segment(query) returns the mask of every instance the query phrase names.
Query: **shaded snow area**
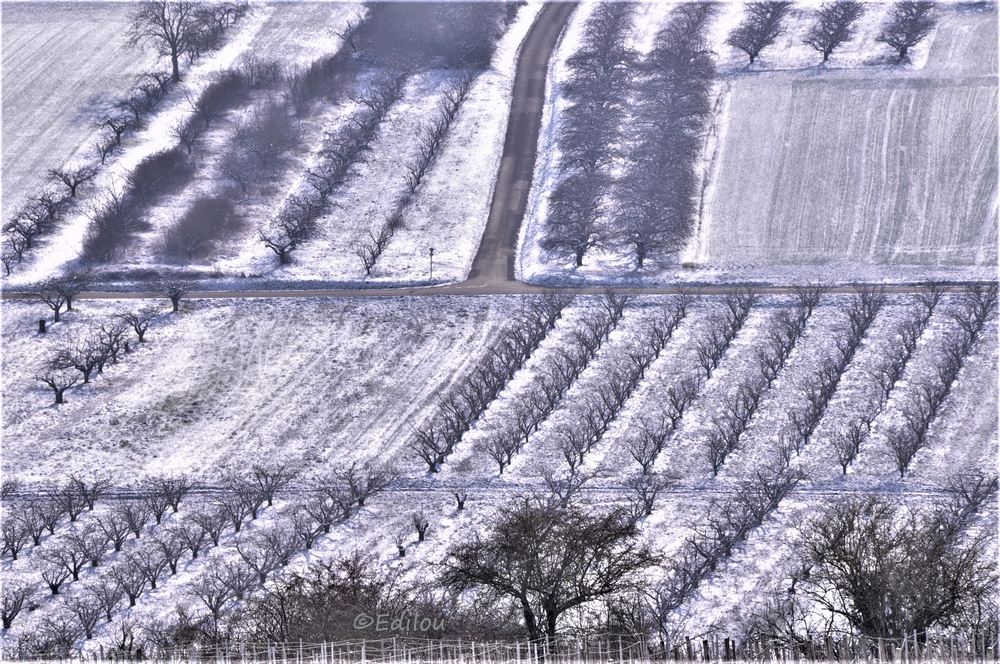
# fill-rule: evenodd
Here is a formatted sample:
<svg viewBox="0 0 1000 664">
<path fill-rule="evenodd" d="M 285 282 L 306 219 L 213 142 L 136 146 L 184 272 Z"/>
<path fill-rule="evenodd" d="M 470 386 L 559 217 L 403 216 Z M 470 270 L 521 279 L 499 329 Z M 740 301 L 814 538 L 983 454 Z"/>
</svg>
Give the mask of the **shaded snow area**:
<svg viewBox="0 0 1000 664">
<path fill-rule="evenodd" d="M 269 283 L 428 283 L 428 249 L 435 248 L 434 282 L 462 281 L 467 274 L 486 223 L 504 138 L 517 53 L 542 4 L 530 3 L 523 7 L 497 45 L 491 67 L 478 74 L 437 156 L 406 211 L 404 222 L 368 279 L 353 246 L 388 215 L 405 189 L 405 174 L 419 153 L 421 133 L 439 118 L 443 91 L 461 75 L 453 70 L 423 70 L 411 75 L 403 95 L 381 126 L 367 162 L 355 168 L 347 182 L 331 199 L 332 206 L 317 224 L 319 231 L 299 251 L 291 265 L 279 266 L 276 257 L 258 240 L 257 229 L 267 228 L 286 199 L 308 187 L 304 171 L 314 165 L 325 134 L 343 127 L 357 106 L 348 96 L 340 103 L 326 105 L 299 120 L 300 138 L 296 150 L 286 157 L 279 173 L 240 203 L 244 213 L 243 231 L 221 245 L 213 259 L 203 264 L 181 265 L 165 261 L 161 248 L 164 230 L 182 216 L 196 197 L 208 195 L 228 184 L 216 165 L 235 125 L 252 112 L 252 103 L 215 119 L 195 149 L 195 177 L 189 188 L 154 205 L 147 214 L 148 228 L 120 261 L 103 268 L 105 280 L 116 281 L 114 275 L 177 271 L 213 276 L 215 287 L 251 287 Z M 171 129 L 191 115 L 190 103 L 217 72 L 233 65 L 246 53 L 264 61 L 275 60 L 288 69 L 302 68 L 341 48 L 339 32 L 363 11 L 359 3 L 302 3 L 254 4 L 247 18 L 232 30 L 223 49 L 196 62 L 152 114 L 146 129 L 126 136 L 123 149 L 115 153 L 66 220 L 5 280 L 9 287 L 24 286 L 66 269 L 84 267 L 77 261 L 92 208 L 104 199 L 101 192 L 110 186 L 121 192 L 129 172 L 146 156 L 176 145 Z M 82 160 L 92 151 L 93 122 L 101 109 L 91 109 L 89 117 L 73 119 L 84 143 L 71 159 L 55 150 L 31 153 L 42 169 Z M 40 177 L 8 182 L 5 155 L 4 195 L 22 200 L 38 192 Z M 111 71 L 136 54 L 124 46 L 94 66 Z M 63 107 L 72 104 L 72 91 L 56 87 Z M 26 112 L 17 105 L 35 98 L 10 95 L 16 113 Z M 70 42 L 68 57 L 84 46 Z M 31 40 L 18 32 L 18 43 Z"/>
<path fill-rule="evenodd" d="M 414 431 L 436 411 L 437 397 L 463 377 L 524 303 L 519 298 L 499 296 L 288 300 L 266 299 L 227 303 L 200 300 L 182 301 L 180 314 L 163 305 L 144 342 L 90 383 L 69 389 L 65 405 L 52 406 L 52 394 L 31 376 L 51 352 L 130 303 L 84 301 L 42 337 L 34 329 L 45 308 L 39 303 L 3 302 L 3 459 L 5 475 L 31 483 L 65 479 L 72 471 L 86 477 L 109 475 L 120 487 L 145 474 L 187 472 L 212 488 L 225 474 L 265 460 L 301 464 L 299 479 L 238 533 L 227 527 L 218 547 L 209 547 L 196 560 L 184 555 L 176 575 L 164 574 L 156 590 L 144 590 L 135 607 L 119 609 L 84 647 L 89 651 L 108 645 L 115 626 L 124 618 L 144 623 L 170 616 L 179 605 L 200 616 L 207 611 L 190 592 L 200 574 L 215 565 L 239 560 L 235 546 L 287 522 L 308 498 L 316 480 L 354 460 L 392 463 L 401 476 L 394 487 L 374 498 L 275 574 L 284 576 L 313 562 L 360 550 L 415 580 L 430 577 L 451 546 L 482 531 L 497 506 L 517 495 L 546 492 L 543 472 L 565 473 L 565 463 L 556 443 L 559 429 L 571 424 L 642 340 L 670 298 L 642 295 L 631 302 L 609 337 L 501 475 L 479 444 L 504 426 L 554 358 L 573 347 L 585 321 L 602 311 L 598 297 L 578 296 L 435 474 L 407 447 Z M 958 376 L 902 481 L 891 459 L 885 434 L 900 423 L 902 410 L 931 376 L 942 345 L 955 331 L 956 296 L 946 295 L 938 304 L 852 467 L 843 475 L 831 445 L 832 436 L 857 412 L 871 384 L 871 370 L 899 340 L 897 326 L 921 309 L 913 296 L 890 296 L 865 333 L 810 441 L 788 463 L 806 478 L 696 590 L 674 617 L 688 634 L 732 626 L 734 617 L 762 592 L 786 585 L 799 527 L 833 497 L 855 492 L 886 492 L 917 504 L 931 498 L 955 471 L 992 468 L 997 454 L 997 328 L 991 321 Z M 672 555 L 707 517 L 711 499 L 726 501 L 741 481 L 774 464 L 774 440 L 789 424 L 787 412 L 803 405 L 802 387 L 844 334 L 852 295 L 823 297 L 731 455 L 714 477 L 706 457 L 706 435 L 734 387 L 754 372 L 756 350 L 767 340 L 775 315 L 796 305 L 793 297 L 769 296 L 758 299 L 710 378 L 704 381 L 652 467 L 658 473 L 676 476 L 649 516 L 639 520 L 643 537 L 669 561 L 650 571 L 652 581 L 667 573 Z M 640 424 L 663 410 L 667 391 L 685 377 L 701 373 L 696 347 L 727 307 L 722 298 L 702 296 L 690 303 L 687 313 L 581 466 L 581 474 L 592 475 L 579 497 L 587 505 L 626 505 L 626 481 L 639 471 L 627 448 Z M 19 618 L 4 640 L 12 644 L 70 598 L 93 586 L 122 554 L 109 553 L 99 568 L 87 568 L 56 597 L 44 596 L 38 610 Z M 18 561 L 0 561 L 0 579 L 37 579 L 40 572 L 38 553 L 28 546 Z M 159 525 L 147 527 L 144 539 L 186 522 L 210 496 L 188 498 Z M 104 499 L 76 525 L 63 524 L 41 544 L 47 548 L 105 515 L 113 503 Z M 409 517 L 422 510 L 430 523 L 426 541 L 417 543 Z M 452 490 L 468 491 L 466 509 L 457 512 Z M 399 559 L 393 538 L 402 533 L 407 556 Z M 142 545 L 129 537 L 125 553 Z"/>
<path fill-rule="evenodd" d="M 206 56 L 184 72 L 182 82 L 171 89 L 147 120 L 145 128 L 126 134 L 119 149 L 112 153 L 98 175 L 75 206 L 54 232 L 38 247 L 27 253 L 25 263 L 5 281 L 12 287 L 33 283 L 58 273 L 78 260 L 92 210 L 100 208 L 108 198 L 108 191 L 123 193 L 128 175 L 141 160 L 150 155 L 178 145 L 171 130 L 193 114 L 189 99 L 196 99 L 202 90 L 211 83 L 215 74 L 233 65 L 239 56 L 250 48 L 274 9 L 274 5 L 259 5 L 231 30 L 222 48 Z M 93 162 L 94 144 L 101 131 L 92 129 L 92 123 L 108 111 L 106 104 L 91 110 L 88 115 L 74 120 L 92 132 L 66 163 L 72 166 Z M 135 60 L 135 50 L 122 47 L 101 64 L 103 69 L 114 71 L 121 67 L 121 63 Z M 24 182 L 27 192 L 13 191 L 12 196 L 35 196 L 42 185 L 39 181 Z M 58 152 L 44 157 L 46 168 L 59 168 L 64 165 L 57 160 L 62 156 Z M 67 90 L 64 104 L 73 104 L 72 90 Z M 58 13 L 59 6 L 47 11 L 42 4 L 42 14 Z M 125 31 L 128 22 L 124 19 L 118 29 Z M 45 127 L 45 118 L 38 118 L 39 126 Z M 77 53 L 70 42 L 71 54 Z M 5 116 L 4 127 L 9 126 Z M 5 186 L 5 197 L 9 194 Z"/>
<path fill-rule="evenodd" d="M 881 281 L 908 282 L 930 279 L 991 279 L 997 267 L 997 5 L 938 4 L 939 23 L 932 33 L 912 50 L 907 64 L 894 65 L 891 49 L 874 41 L 891 5 L 869 2 L 854 39 L 838 48 L 824 66 L 817 52 L 802 42 L 819 3 L 795 3 L 784 33 L 753 65 L 746 65 L 746 55 L 724 42 L 744 14 L 741 3 L 721 3 L 706 37 L 716 59 L 717 79 L 698 176 L 701 182 L 694 235 L 679 254 L 660 258 L 638 272 L 633 258 L 620 252 L 591 250 L 579 269 L 543 251 L 547 198 L 558 182 L 560 112 L 566 105 L 559 92 L 567 77 L 565 62 L 578 48 L 588 5 L 577 11 L 553 59 L 534 185 L 522 234 L 518 275 L 530 282 L 710 283 L 717 282 Z M 650 36 L 667 24 L 670 4 L 640 4 L 633 27 L 634 46 L 641 55 L 650 47 Z"/>
</svg>

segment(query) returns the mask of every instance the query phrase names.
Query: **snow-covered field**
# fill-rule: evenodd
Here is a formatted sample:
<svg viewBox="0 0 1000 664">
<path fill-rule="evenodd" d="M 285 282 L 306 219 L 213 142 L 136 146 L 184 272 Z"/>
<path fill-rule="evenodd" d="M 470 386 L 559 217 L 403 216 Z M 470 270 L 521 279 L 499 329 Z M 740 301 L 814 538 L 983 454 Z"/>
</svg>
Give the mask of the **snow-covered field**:
<svg viewBox="0 0 1000 664">
<path fill-rule="evenodd" d="M 547 193 L 556 185 L 558 155 L 555 141 L 562 102 L 559 91 L 566 78 L 565 60 L 576 50 L 587 11 L 578 12 L 554 57 L 536 177 L 521 239 L 520 276 L 537 282 L 614 279 L 627 282 L 714 281 L 794 282 L 802 279 L 915 281 L 932 278 L 991 278 L 997 266 L 997 23 L 995 5 L 975 8 L 942 3 L 938 28 L 914 50 L 909 65 L 892 66 L 886 48 L 873 41 L 889 5 L 871 3 L 855 38 L 820 67 L 816 53 L 800 41 L 812 18 L 813 4 L 796 5 L 784 35 L 749 69 L 743 54 L 723 42 L 741 16 L 740 3 L 723 3 L 708 35 L 718 69 L 716 105 L 703 160 L 704 195 L 695 234 L 673 264 L 639 272 L 612 252 L 592 252 L 581 269 L 558 264 L 537 247 L 543 231 Z M 665 24 L 669 4 L 641 4 L 634 25 L 634 43 L 640 54 L 649 48 L 650 35 Z"/>
<path fill-rule="evenodd" d="M 0 6 L 0 36 L 3 68 L 2 121 L 2 217 L 5 221 L 13 210 L 41 186 L 49 169 L 59 168 L 76 153 L 92 151 L 93 123 L 115 98 L 132 87 L 143 72 L 166 69 L 153 52 L 138 52 L 126 45 L 128 6 L 124 3 L 92 2 L 29 3 L 13 2 Z"/>
<path fill-rule="evenodd" d="M 737 75 L 725 80 L 723 131 L 699 232 L 686 259 L 711 266 L 741 266 L 836 263 L 859 272 L 869 265 L 969 266 L 995 268 L 997 248 L 997 141 L 996 16 L 994 12 L 948 12 L 939 27 L 925 67 L 906 72 L 851 70 Z"/>
<path fill-rule="evenodd" d="M 211 264 L 190 266 L 220 278 L 253 275 L 271 281 L 422 283 L 428 281 L 428 249 L 435 248 L 434 282 L 462 281 L 467 274 L 485 226 L 504 137 L 517 51 L 542 4 L 530 3 L 519 9 L 517 18 L 498 43 L 491 68 L 478 75 L 435 162 L 406 212 L 405 227 L 398 232 L 368 280 L 352 245 L 383 216 L 403 190 L 406 167 L 419 146 L 419 131 L 437 119 L 440 91 L 456 72 L 432 71 L 418 73 L 407 87 L 406 95 L 384 123 L 369 160 L 338 195 L 330 215 L 320 222 L 320 234 L 304 247 L 292 265 L 278 267 L 274 255 L 257 240 L 256 230 L 267 225 L 285 196 L 293 193 L 323 132 L 345 121 L 344 107 L 330 108 L 305 123 L 302 150 L 293 156 L 283 174 L 251 202 L 243 236 L 229 243 Z M 275 59 L 289 67 L 304 66 L 340 48 L 339 30 L 360 10 L 355 3 L 320 3 L 255 4 L 248 18 L 234 29 L 224 50 L 197 63 L 180 90 L 175 88 L 159 107 L 148 129 L 128 139 L 124 150 L 110 162 L 93 192 L 122 179 L 144 156 L 173 145 L 169 129 L 191 113 L 185 100 L 210 80 L 211 73 L 232 65 L 245 52 L 263 60 Z M 7 280 L 9 287 L 27 284 L 75 265 L 86 226 L 89 199 L 85 201 Z M 163 228 L 184 211 L 194 193 L 219 185 L 219 176 L 203 168 L 190 191 L 161 205 L 150 213 L 151 228 L 116 268 L 132 270 L 174 270 L 156 252 Z M 32 150 L 36 174 L 8 181 L 8 175 L 28 170 L 20 151 L 5 149 L 4 178 L 5 215 L 8 201 L 21 201 L 38 192 L 46 169 L 59 167 L 73 156 L 74 151 Z M 4 91 L 4 138 L 33 135 L 47 118 L 30 116 L 15 129 L 5 113 L 9 104 L 14 118 L 29 112 L 20 105 L 33 103 L 33 98 Z M 77 162 L 88 154 L 95 132 L 91 124 L 102 109 L 91 109 L 86 117 L 68 116 L 60 121 L 75 122 Z M 205 136 L 211 147 L 200 159 L 209 164 L 236 116 L 217 122 Z M 123 46 L 93 67 L 120 74 L 122 61 L 135 62 L 134 52 Z M 53 83 L 49 96 L 60 109 L 75 104 L 72 92 Z M 30 33 L 15 23 L 4 28 L 19 42 L 34 44 Z M 42 5 L 36 12 L 42 21 L 59 14 L 59 5 Z M 75 41 L 58 52 L 70 62 L 77 54 Z M 117 15 L 120 32 L 127 22 L 121 9 Z M 32 55 L 24 49 L 16 54 L 27 61 Z M 101 90 L 115 89 L 105 82 Z"/>
<path fill-rule="evenodd" d="M 122 621 L 153 622 L 174 617 L 176 607 L 207 613 L 190 591 L 208 568 L 239 560 L 235 546 L 299 514 L 315 480 L 355 462 L 385 464 L 399 472 L 399 482 L 294 556 L 282 574 L 359 549 L 412 580 L 426 579 L 451 546 L 481 531 L 496 507 L 517 494 L 546 492 L 543 473 L 566 469 L 557 438 L 560 427 L 572 426 L 643 340 L 669 296 L 638 296 L 625 308 L 622 320 L 502 474 L 480 445 L 504 426 L 601 304 L 601 297 L 579 295 L 435 473 L 407 444 L 525 305 L 526 296 L 199 299 L 192 294 L 174 314 L 166 301 L 82 299 L 43 335 L 36 330 L 52 314 L 41 301 L 5 300 L 0 305 L 0 471 L 24 484 L 5 516 L 37 488 L 76 476 L 109 478 L 121 489 L 148 475 L 188 474 L 213 491 L 227 473 L 242 473 L 255 464 L 287 463 L 300 469 L 297 481 L 239 533 L 228 527 L 220 543 L 195 559 L 185 554 L 176 575 L 167 575 L 79 646 L 92 653 L 108 646 Z M 710 179 L 698 232 L 682 258 L 693 265 L 637 277 L 601 255 L 576 273 L 551 263 L 537 249 L 546 193 L 555 183 L 561 84 L 592 4 L 581 4 L 553 57 L 534 185 L 522 236 L 519 274 L 528 279 L 840 281 L 995 276 L 997 240 L 996 13 L 946 8 L 941 25 L 905 68 L 890 67 L 872 53 L 872 36 L 886 8 L 874 4 L 858 41 L 817 69 L 814 54 L 788 34 L 750 72 L 722 41 L 741 13 L 738 4 L 723 5 L 710 38 L 719 58 L 719 110 L 705 163 Z M 355 101 L 325 108 L 307 120 L 308 148 L 293 156 L 285 172 L 255 195 L 245 235 L 235 238 L 211 265 L 194 266 L 224 285 L 426 283 L 428 248 L 434 247 L 434 281 L 461 281 L 467 275 L 486 221 L 503 141 L 517 50 L 542 4 L 527 3 L 498 45 L 492 67 L 479 75 L 400 229 L 368 279 L 350 245 L 391 207 L 404 188 L 403 175 L 454 71 L 416 71 L 383 125 L 368 162 L 359 167 L 288 267 L 250 236 L 298 184 L 323 131 L 346 121 Z M 886 440 L 923 382 L 934 376 L 941 345 L 956 331 L 957 294 L 944 295 L 849 472 L 842 473 L 831 440 L 858 412 L 872 386 L 872 371 L 898 341 L 897 326 L 920 308 L 914 295 L 891 295 L 868 329 L 807 445 L 789 461 L 806 479 L 696 590 L 675 617 L 685 633 L 728 632 L 740 614 L 766 591 L 783 589 L 800 526 L 833 496 L 876 491 L 923 503 L 959 471 L 993 471 L 998 453 L 998 344 L 995 318 L 962 369 L 902 480 Z M 712 499 L 726 500 L 742 482 L 773 462 L 774 445 L 804 401 L 803 388 L 846 330 L 849 295 L 824 295 L 734 450 L 715 475 L 707 458 L 707 436 L 733 389 L 754 372 L 777 313 L 796 304 L 792 295 L 761 297 L 658 455 L 653 470 L 675 479 L 638 526 L 651 548 L 670 557 L 704 522 Z M 73 69 L 74 83 L 46 79 L 26 66 L 45 52 L 71 70 L 74 57 L 121 36 L 125 15 L 120 5 L 21 5 L 4 3 L 4 210 L 36 192 L 44 173 L 89 147 L 100 94 L 123 90 L 153 62 L 119 45 L 89 60 L 92 77 Z M 357 3 L 257 4 L 220 51 L 196 63 L 158 108 L 147 129 L 130 136 L 101 177 L 110 180 L 171 141 L 164 130 L 191 112 L 184 100 L 245 52 L 302 66 L 339 49 L 338 30 L 360 10 Z M 592 478 L 581 494 L 586 504 L 626 504 L 626 482 L 640 471 L 627 448 L 643 421 L 662 412 L 669 388 L 701 370 L 697 347 L 727 308 L 721 297 L 699 296 L 580 467 Z M 159 310 L 141 345 L 133 336 L 122 360 L 69 389 L 59 407 L 37 377 L 57 351 L 83 341 L 116 314 L 152 304 Z M 82 212 L 67 220 L 5 285 L 24 286 L 73 264 L 86 221 Z M 39 609 L 22 614 L 0 641 L 8 649 L 106 576 L 124 553 L 108 553 L 99 567 L 88 567 L 56 597 L 39 592 Z M 41 579 L 42 554 L 112 511 L 107 499 L 75 524 L 62 523 L 41 545 L 0 561 L 0 583 Z M 164 270 L 156 246 L 163 227 L 190 201 L 190 191 L 162 203 L 122 268 Z M 637 10 L 633 41 L 646 53 L 672 5 L 648 1 Z M 234 123 L 228 116 L 207 131 L 195 188 L 213 185 L 210 149 Z M 194 496 L 142 535 L 145 542 L 193 519 Z M 427 540 L 417 544 L 410 519 L 420 509 L 430 520 Z M 810 17 L 802 6 L 792 14 L 790 33 L 802 33 Z M 469 491 L 466 510 L 455 510 L 455 489 Z M 394 538 L 405 532 L 406 558 L 398 557 Z M 146 545 L 128 537 L 125 554 Z"/>
<path fill-rule="evenodd" d="M 564 465 L 552 435 L 590 398 L 668 298 L 644 296 L 626 308 L 624 318 L 557 407 L 501 476 L 476 443 L 503 423 L 513 405 L 538 379 L 540 368 L 572 340 L 582 318 L 598 306 L 597 297 L 580 296 L 435 476 L 406 446 L 413 429 L 433 412 L 437 394 L 462 375 L 522 304 L 518 297 L 471 297 L 260 300 L 226 303 L 190 299 L 173 315 L 166 304 L 148 332 L 148 340 L 90 384 L 71 388 L 64 406 L 51 405 L 52 394 L 31 376 L 52 351 L 133 302 L 82 302 L 44 337 L 35 333 L 36 320 L 47 312 L 40 303 L 3 303 L 3 474 L 34 482 L 65 478 L 70 473 L 109 475 L 122 485 L 145 474 L 184 472 L 214 486 L 226 471 L 238 471 L 255 462 L 290 462 L 302 465 L 300 492 L 287 492 L 239 535 L 227 530 L 223 545 L 197 560 L 183 559 L 180 574 L 165 576 L 157 590 L 144 592 L 137 607 L 117 612 L 114 625 L 99 628 L 95 649 L 124 617 L 145 621 L 169 615 L 176 604 L 205 612 L 189 592 L 199 572 L 218 561 L 236 559 L 233 544 L 253 537 L 302 503 L 310 478 L 363 459 L 392 463 L 401 474 L 399 485 L 293 559 L 290 569 L 360 548 L 418 578 L 456 542 L 478 531 L 495 505 L 522 491 L 541 490 L 540 471 Z M 922 500 L 957 471 L 991 468 L 997 455 L 997 334 L 993 322 L 966 364 L 904 481 L 899 479 L 883 437 L 932 365 L 940 344 L 953 327 L 954 298 L 946 296 L 936 310 L 886 408 L 848 475 L 842 475 L 828 441 L 857 408 L 873 367 L 895 341 L 895 326 L 918 307 L 913 296 L 894 296 L 877 315 L 812 440 L 792 462 L 808 479 L 686 603 L 679 617 L 689 634 L 727 626 L 745 603 L 786 581 L 783 569 L 802 520 L 832 495 L 877 490 Z M 800 388 L 844 327 L 847 296 L 825 297 L 735 452 L 714 478 L 703 451 L 711 419 L 735 383 L 752 371 L 755 348 L 768 336 L 770 318 L 793 298 L 769 295 L 757 304 L 711 378 L 704 384 L 656 463 L 654 470 L 679 476 L 640 528 L 653 547 L 669 555 L 704 517 L 708 498 L 725 496 L 741 481 L 769 462 L 775 436 L 787 423 L 785 411 L 802 401 Z M 625 448 L 639 420 L 660 410 L 667 387 L 698 368 L 695 344 L 724 305 L 718 297 L 699 298 L 582 468 L 597 474 L 583 494 L 588 503 L 625 503 L 623 482 L 638 470 Z M 30 547 L 17 563 L 2 562 L 4 577 L 33 577 L 39 569 Z M 62 600 L 50 598 L 11 631 L 10 640 L 30 629 Z M 423 509 L 431 522 L 426 543 L 415 543 L 408 516 Z M 469 490 L 467 510 L 455 512 L 452 489 Z M 407 531 L 408 556 L 398 559 L 393 537 Z M 189 520 L 193 503 L 189 501 L 165 526 Z M 105 572 L 105 565 L 83 573 L 82 588 Z"/>
</svg>

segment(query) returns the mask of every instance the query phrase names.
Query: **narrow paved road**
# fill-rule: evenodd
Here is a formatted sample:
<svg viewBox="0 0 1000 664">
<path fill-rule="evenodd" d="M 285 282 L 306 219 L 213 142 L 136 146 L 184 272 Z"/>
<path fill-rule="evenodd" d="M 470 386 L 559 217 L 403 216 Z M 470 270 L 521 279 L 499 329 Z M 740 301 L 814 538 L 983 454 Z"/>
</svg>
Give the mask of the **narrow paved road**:
<svg viewBox="0 0 1000 664">
<path fill-rule="evenodd" d="M 514 281 L 514 263 L 520 225 L 526 209 L 534 168 L 543 109 L 549 60 L 561 34 L 577 3 L 557 2 L 545 4 L 522 45 L 514 81 L 511 106 L 502 157 L 488 221 L 477 254 L 474 259 L 466 284 L 469 288 L 481 288 Z"/>
</svg>

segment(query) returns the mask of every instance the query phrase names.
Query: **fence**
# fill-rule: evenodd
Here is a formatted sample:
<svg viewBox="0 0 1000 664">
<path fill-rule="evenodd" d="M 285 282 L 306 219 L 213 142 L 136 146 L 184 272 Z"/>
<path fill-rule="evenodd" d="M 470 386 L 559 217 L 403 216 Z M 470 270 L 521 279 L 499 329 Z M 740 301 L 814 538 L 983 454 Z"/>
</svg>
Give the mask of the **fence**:
<svg viewBox="0 0 1000 664">
<path fill-rule="evenodd" d="M 870 639 L 854 636 L 830 636 L 792 643 L 768 639 L 757 639 L 743 643 L 726 637 L 686 638 L 671 644 L 647 642 L 630 637 L 559 638 L 554 644 L 525 642 L 485 642 L 462 640 L 442 641 L 400 637 L 377 640 L 357 640 L 323 643 L 236 643 L 208 646 L 198 646 L 154 653 L 133 652 L 126 655 L 103 651 L 71 654 L 62 658 L 46 658 L 50 661 L 105 663 L 143 661 L 168 662 L 172 664 L 204 663 L 221 664 L 254 663 L 281 664 L 418 664 L 430 662 L 449 664 L 648 664 L 655 662 L 805 662 L 810 661 L 877 664 L 893 662 L 903 664 L 996 662 L 998 650 L 997 634 L 965 636 L 947 633 L 920 635 L 915 633 L 905 639 Z"/>
</svg>

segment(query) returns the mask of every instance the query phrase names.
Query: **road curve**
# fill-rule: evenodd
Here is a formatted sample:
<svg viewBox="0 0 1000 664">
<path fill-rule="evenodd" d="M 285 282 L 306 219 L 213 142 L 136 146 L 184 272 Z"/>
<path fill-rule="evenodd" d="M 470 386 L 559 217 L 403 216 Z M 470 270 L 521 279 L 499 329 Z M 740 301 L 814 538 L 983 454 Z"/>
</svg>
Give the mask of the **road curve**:
<svg viewBox="0 0 1000 664">
<path fill-rule="evenodd" d="M 511 105 L 501 162 L 486 227 L 466 283 L 471 287 L 487 287 L 507 281 L 514 281 L 514 263 L 520 225 L 525 212 L 536 159 L 537 145 L 544 105 L 548 63 L 560 36 L 577 4 L 572 2 L 554 2 L 545 4 L 528 33 L 521 47 L 513 85 Z"/>
</svg>

